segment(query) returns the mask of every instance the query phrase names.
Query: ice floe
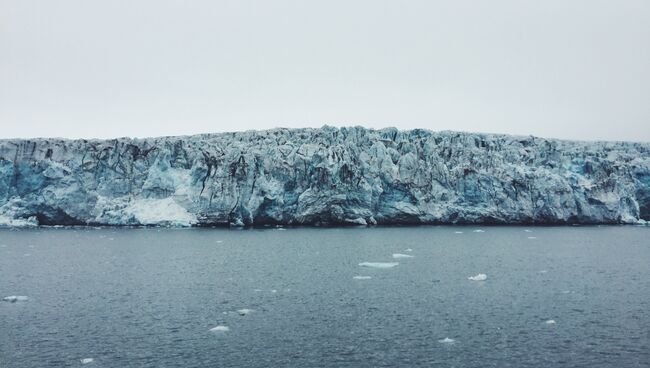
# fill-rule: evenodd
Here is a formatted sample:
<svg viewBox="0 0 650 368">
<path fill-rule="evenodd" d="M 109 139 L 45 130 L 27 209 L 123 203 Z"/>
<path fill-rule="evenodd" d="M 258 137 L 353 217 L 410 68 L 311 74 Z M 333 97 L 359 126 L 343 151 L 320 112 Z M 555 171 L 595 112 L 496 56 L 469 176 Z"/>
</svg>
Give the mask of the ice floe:
<svg viewBox="0 0 650 368">
<path fill-rule="evenodd" d="M 446 337 L 443 339 L 438 340 L 439 343 L 448 344 L 454 343 L 456 340 L 453 339 L 448 337 Z"/>
<path fill-rule="evenodd" d="M 412 258 L 415 256 L 399 253 L 396 253 L 392 254 L 392 257 L 396 259 L 407 258 Z"/>
<path fill-rule="evenodd" d="M 1 299 L 4 301 L 14 303 L 14 302 L 23 301 L 27 301 L 29 297 L 25 296 L 8 296 Z"/>
<path fill-rule="evenodd" d="M 537 239 L 537 237 L 531 236 L 527 237 L 527 238 L 532 240 L 533 239 Z"/>
<path fill-rule="evenodd" d="M 362 262 L 357 265 L 364 267 L 377 268 L 383 268 L 381 269 L 396 267 L 399 263 L 397 262 Z"/>
<path fill-rule="evenodd" d="M 410 252 L 414 251 L 410 248 L 408 248 L 404 250 L 406 251 L 404 252 Z"/>
<path fill-rule="evenodd" d="M 236 311 L 239 315 L 244 316 L 253 312 L 255 311 L 253 309 L 243 308 L 244 309 L 239 309 Z"/>
<path fill-rule="evenodd" d="M 552 319 L 548 319 L 550 320 L 545 321 L 545 324 L 556 324 L 556 321 Z"/>
<path fill-rule="evenodd" d="M 485 231 L 481 229 L 477 229 L 472 231 L 475 233 L 484 233 Z"/>
<path fill-rule="evenodd" d="M 456 231 L 453 233 L 458 234 L 463 234 L 463 232 L 461 231 Z"/>
<path fill-rule="evenodd" d="M 86 364 L 93 363 L 94 361 L 94 359 L 92 358 L 82 358 L 84 359 L 80 359 L 81 364 Z"/>
<path fill-rule="evenodd" d="M 209 330 L 211 332 L 225 332 L 230 331 L 229 327 L 224 325 L 219 325 L 215 327 L 214 327 Z"/>
<path fill-rule="evenodd" d="M 371 276 L 354 276 L 353 279 L 358 280 L 368 280 L 372 278 Z"/>
<path fill-rule="evenodd" d="M 476 274 L 478 275 L 468 277 L 469 280 L 474 281 L 484 281 L 487 279 L 487 275 L 482 273 Z"/>
<path fill-rule="evenodd" d="M 528 229 L 527 229 L 523 229 L 525 230 L 523 231 L 529 233 L 533 231 Z"/>
</svg>

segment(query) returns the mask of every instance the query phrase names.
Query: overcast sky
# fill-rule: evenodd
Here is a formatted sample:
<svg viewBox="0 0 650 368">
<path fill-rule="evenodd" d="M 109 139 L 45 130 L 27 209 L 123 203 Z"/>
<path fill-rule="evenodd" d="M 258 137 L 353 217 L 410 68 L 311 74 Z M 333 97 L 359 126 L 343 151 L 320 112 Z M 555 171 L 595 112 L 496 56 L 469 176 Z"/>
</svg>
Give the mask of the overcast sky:
<svg viewBox="0 0 650 368">
<path fill-rule="evenodd" d="M 182 1 L 0 0 L 0 137 L 60 136 L 73 137 L 156 136 L 282 127 L 318 127 L 322 125 L 415 128 L 525 134 L 558 138 L 650 141 L 650 0 L 599 0 L 383 1 L 303 1 Z"/>
</svg>

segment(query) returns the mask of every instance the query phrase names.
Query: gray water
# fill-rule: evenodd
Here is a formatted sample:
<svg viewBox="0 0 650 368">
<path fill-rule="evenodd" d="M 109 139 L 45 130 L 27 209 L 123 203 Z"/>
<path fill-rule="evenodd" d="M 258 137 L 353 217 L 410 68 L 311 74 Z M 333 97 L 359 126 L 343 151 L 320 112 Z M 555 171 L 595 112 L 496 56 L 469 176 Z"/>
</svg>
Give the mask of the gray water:
<svg viewBox="0 0 650 368">
<path fill-rule="evenodd" d="M 0 296 L 25 295 L 28 301 L 0 302 L 0 367 L 82 367 L 81 358 L 95 359 L 84 367 L 591 367 L 648 367 L 650 363 L 650 228 L 628 227 L 550 227 L 546 228 L 484 227 L 482 233 L 473 232 L 478 227 L 429 227 L 260 230 L 66 228 L 62 229 L 0 230 Z M 400 262 L 392 269 L 371 269 L 358 266 L 361 261 Z M 487 281 L 469 281 L 468 276 L 487 273 Z M 392 253 L 412 254 L 414 258 L 393 260 Z M 229 326 L 229 332 L 209 332 L 216 325 Z M 244 308 L 254 310 L 243 317 L 233 311 Z M 358 275 L 373 277 L 365 280 L 352 279 Z M 439 342 L 447 337 L 456 341 L 449 343 Z"/>
</svg>

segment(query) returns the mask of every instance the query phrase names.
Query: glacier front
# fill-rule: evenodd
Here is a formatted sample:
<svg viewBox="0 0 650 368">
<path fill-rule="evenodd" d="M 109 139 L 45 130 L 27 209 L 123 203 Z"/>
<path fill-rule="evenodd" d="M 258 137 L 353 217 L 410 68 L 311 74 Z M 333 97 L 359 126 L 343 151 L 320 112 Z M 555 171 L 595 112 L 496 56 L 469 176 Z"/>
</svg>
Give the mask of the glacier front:
<svg viewBox="0 0 650 368">
<path fill-rule="evenodd" d="M 650 218 L 650 144 L 622 142 L 581 142 L 517 136 L 419 130 L 401 131 L 393 128 L 374 130 L 360 127 L 336 128 L 326 126 L 318 129 L 284 129 L 141 139 L 122 138 L 109 140 L 21 139 L 0 140 L 0 225 L 11 226 L 39 225 L 142 225 L 187 226 L 434 224 L 598 224 L 643 223 Z"/>
</svg>

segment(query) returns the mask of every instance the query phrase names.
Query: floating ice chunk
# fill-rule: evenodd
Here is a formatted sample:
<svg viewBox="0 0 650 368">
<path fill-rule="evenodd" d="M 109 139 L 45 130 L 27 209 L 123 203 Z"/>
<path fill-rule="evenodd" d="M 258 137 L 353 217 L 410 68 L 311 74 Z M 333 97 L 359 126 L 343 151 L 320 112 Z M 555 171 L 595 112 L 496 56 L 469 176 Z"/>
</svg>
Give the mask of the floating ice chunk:
<svg viewBox="0 0 650 368">
<path fill-rule="evenodd" d="M 415 256 L 404 254 L 399 253 L 395 253 L 391 255 L 393 256 L 392 257 L 396 259 L 405 258 L 412 258 Z"/>
<path fill-rule="evenodd" d="M 484 233 L 485 231 L 481 229 L 477 229 L 472 231 L 475 233 Z"/>
<path fill-rule="evenodd" d="M 552 319 L 548 319 L 550 320 L 545 321 L 545 324 L 556 324 L 556 321 Z"/>
<path fill-rule="evenodd" d="M 360 265 L 358 266 L 374 268 L 380 268 L 382 269 L 391 268 L 396 266 L 400 263 L 394 262 L 362 262 L 358 264 Z"/>
<path fill-rule="evenodd" d="M 463 232 L 461 231 L 456 231 L 453 233 L 458 234 L 463 234 Z"/>
<path fill-rule="evenodd" d="M 413 250 L 410 248 L 408 248 L 404 251 L 408 252 L 412 252 Z"/>
<path fill-rule="evenodd" d="M 455 341 L 455 340 L 448 337 L 446 337 L 443 339 L 438 340 L 439 343 L 450 344 L 454 343 Z"/>
<path fill-rule="evenodd" d="M 272 289 L 271 291 L 270 289 L 271 293 L 277 293 L 277 290 L 276 289 Z"/>
<path fill-rule="evenodd" d="M 228 326 L 223 325 L 219 325 L 215 327 L 214 327 L 209 330 L 211 332 L 226 332 L 230 330 Z"/>
<path fill-rule="evenodd" d="M 468 277 L 469 280 L 474 281 L 484 281 L 487 279 L 487 275 L 482 273 L 476 274 L 478 275 Z"/>
<path fill-rule="evenodd" d="M 527 229 L 523 229 L 525 230 L 523 231 L 529 233 L 533 231 L 528 229 Z"/>
<path fill-rule="evenodd" d="M 237 313 L 242 316 L 244 316 L 253 312 L 254 310 L 252 309 L 245 308 L 237 310 Z"/>
<path fill-rule="evenodd" d="M 8 296 L 1 299 L 4 301 L 14 303 L 18 301 L 27 301 L 29 297 L 25 296 Z"/>
<path fill-rule="evenodd" d="M 537 239 L 537 237 L 531 236 L 527 237 L 527 238 L 532 240 L 533 239 Z"/>
<path fill-rule="evenodd" d="M 223 243 L 223 240 L 217 240 L 216 243 Z"/>
<path fill-rule="evenodd" d="M 94 362 L 94 359 L 92 358 L 82 358 L 84 359 L 80 359 L 81 364 L 88 364 Z"/>
<path fill-rule="evenodd" d="M 371 276 L 354 276 L 353 279 L 358 280 L 368 280 L 372 278 Z"/>
<path fill-rule="evenodd" d="M 276 229 L 276 230 L 280 231 L 284 231 L 287 229 L 285 228 L 279 227 L 277 228 Z"/>
</svg>

